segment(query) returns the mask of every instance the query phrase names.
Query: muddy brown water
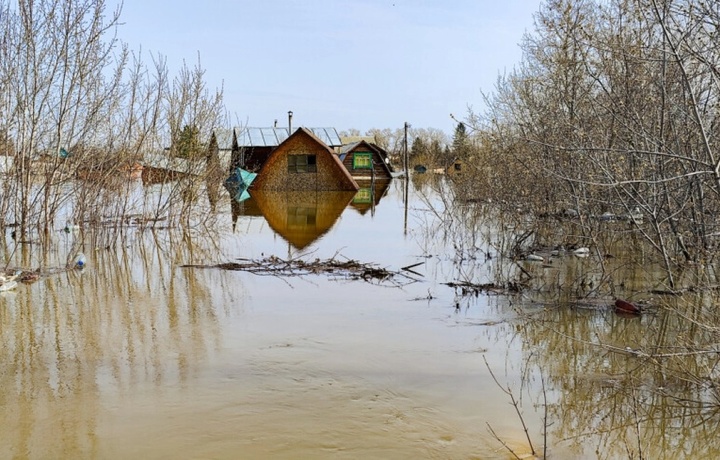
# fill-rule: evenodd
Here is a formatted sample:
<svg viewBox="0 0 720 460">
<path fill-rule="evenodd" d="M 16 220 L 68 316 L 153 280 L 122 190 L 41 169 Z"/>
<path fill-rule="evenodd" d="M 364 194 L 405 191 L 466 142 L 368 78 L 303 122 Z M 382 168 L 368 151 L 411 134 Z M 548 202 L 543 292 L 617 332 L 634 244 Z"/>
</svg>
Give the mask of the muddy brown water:
<svg viewBox="0 0 720 460">
<path fill-rule="evenodd" d="M 485 359 L 501 384 L 522 399 L 522 413 L 536 450 L 543 451 L 543 394 L 538 366 L 528 366 L 529 356 L 550 356 L 563 365 L 544 369 L 549 407 L 559 407 L 570 390 L 551 375 L 578 373 L 571 388 L 580 388 L 572 407 L 588 405 L 582 412 L 552 413 L 548 433 L 551 458 L 624 458 L 626 445 L 612 445 L 613 438 L 590 434 L 592 415 L 616 384 L 603 370 L 617 357 L 594 358 L 594 351 L 540 332 L 518 319 L 518 300 L 496 295 L 462 296 L 442 283 L 457 280 L 458 273 L 446 251 L 451 242 L 432 229 L 427 196 L 411 195 L 406 220 L 402 186 L 392 184 L 380 200 L 303 196 L 283 201 L 227 203 L 212 237 L 189 240 L 161 232 L 135 233 L 120 250 L 87 250 L 88 268 L 55 273 L 0 297 L 0 458 L 194 458 L 198 459 L 277 458 L 509 458 L 513 457 L 489 432 L 488 426 L 522 458 L 531 455 L 525 434 L 508 396 L 490 376 Z M 271 255 L 286 259 L 292 257 L 353 259 L 395 270 L 416 263 L 414 281 L 403 278 L 400 286 L 328 276 L 282 277 L 216 269 L 182 268 L 183 264 L 213 264 L 241 259 L 261 259 Z M 593 335 L 600 329 L 619 338 L 637 333 L 649 319 L 622 320 L 598 309 L 555 311 L 563 334 Z M 60 266 L 77 234 L 58 234 L 56 252 L 42 257 Z M 470 264 L 478 282 L 494 274 L 493 262 L 476 260 Z M 4 254 L 11 263 L 42 256 L 16 253 L 8 240 Z M 542 312 L 546 307 L 526 299 L 526 313 Z M 599 359 L 593 377 L 582 364 Z M 673 437 L 675 447 L 696 434 Z"/>
</svg>

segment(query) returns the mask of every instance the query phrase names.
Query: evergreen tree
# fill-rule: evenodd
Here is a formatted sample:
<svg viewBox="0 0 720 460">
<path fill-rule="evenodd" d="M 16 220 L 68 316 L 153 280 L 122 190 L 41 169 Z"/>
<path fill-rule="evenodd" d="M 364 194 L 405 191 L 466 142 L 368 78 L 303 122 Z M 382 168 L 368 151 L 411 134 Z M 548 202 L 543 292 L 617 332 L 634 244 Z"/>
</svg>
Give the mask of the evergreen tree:
<svg viewBox="0 0 720 460">
<path fill-rule="evenodd" d="M 197 157 L 201 150 L 199 138 L 199 131 L 197 127 L 193 126 L 185 125 L 179 136 L 177 146 L 176 153 L 178 157 L 192 159 Z"/>
<path fill-rule="evenodd" d="M 468 137 L 466 130 L 465 123 L 459 122 L 455 130 L 452 145 L 452 149 L 451 154 L 456 158 L 466 158 L 469 153 L 469 145 L 470 145 Z"/>
<path fill-rule="evenodd" d="M 416 137 L 413 142 L 410 152 L 410 157 L 414 159 L 415 158 L 422 157 L 427 154 L 428 148 L 425 143 L 421 137 Z"/>
</svg>

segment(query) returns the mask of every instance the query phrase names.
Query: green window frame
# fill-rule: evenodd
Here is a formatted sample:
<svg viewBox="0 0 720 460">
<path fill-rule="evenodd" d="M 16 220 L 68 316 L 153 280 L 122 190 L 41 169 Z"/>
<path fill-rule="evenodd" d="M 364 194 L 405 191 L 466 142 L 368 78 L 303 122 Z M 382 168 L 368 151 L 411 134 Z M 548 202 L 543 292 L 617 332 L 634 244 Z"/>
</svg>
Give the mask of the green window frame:
<svg viewBox="0 0 720 460">
<path fill-rule="evenodd" d="M 287 155 L 288 163 L 288 173 L 313 173 L 317 172 L 317 162 L 316 155 L 312 154 L 303 154 L 299 155 Z"/>
<path fill-rule="evenodd" d="M 355 152 L 353 156 L 353 169 L 372 169 L 372 153 L 368 152 Z"/>
<path fill-rule="evenodd" d="M 372 203 L 373 194 L 371 188 L 364 188 L 358 190 L 352 201 L 353 203 L 358 204 L 368 204 Z"/>
</svg>

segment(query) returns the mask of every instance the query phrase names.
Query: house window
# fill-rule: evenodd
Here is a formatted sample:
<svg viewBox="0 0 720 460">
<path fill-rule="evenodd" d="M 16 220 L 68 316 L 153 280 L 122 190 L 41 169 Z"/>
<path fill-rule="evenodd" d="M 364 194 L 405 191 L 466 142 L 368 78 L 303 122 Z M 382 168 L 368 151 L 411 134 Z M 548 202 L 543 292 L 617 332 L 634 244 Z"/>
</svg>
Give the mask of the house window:
<svg viewBox="0 0 720 460">
<path fill-rule="evenodd" d="M 372 169 L 372 154 L 368 152 L 355 152 L 353 158 L 353 169 Z"/>
<path fill-rule="evenodd" d="M 352 201 L 352 203 L 359 204 L 368 204 L 372 203 L 373 194 L 370 188 L 365 188 L 358 190 Z"/>
<path fill-rule="evenodd" d="M 317 208 L 302 207 L 288 208 L 287 224 L 288 228 L 303 229 L 316 227 L 316 220 Z"/>
<path fill-rule="evenodd" d="M 302 173 L 309 172 L 313 173 L 317 172 L 316 155 L 288 155 L 288 172 L 293 173 Z"/>
</svg>

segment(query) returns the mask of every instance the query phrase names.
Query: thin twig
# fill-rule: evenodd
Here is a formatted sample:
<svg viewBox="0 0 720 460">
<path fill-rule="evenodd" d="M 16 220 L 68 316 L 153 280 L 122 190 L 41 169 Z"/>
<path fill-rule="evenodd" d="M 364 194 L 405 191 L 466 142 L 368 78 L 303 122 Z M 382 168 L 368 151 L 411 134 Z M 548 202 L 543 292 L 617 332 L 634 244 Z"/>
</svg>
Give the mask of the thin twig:
<svg viewBox="0 0 720 460">
<path fill-rule="evenodd" d="M 486 424 L 490 432 L 496 440 L 502 444 L 517 460 L 521 460 L 521 457 L 518 456 L 507 443 L 502 440 L 495 432 L 492 427 L 487 421 Z"/>
<path fill-rule="evenodd" d="M 536 455 L 535 449 L 532 443 L 527 425 L 521 412 L 518 403 L 509 387 L 506 388 L 501 385 L 489 365 L 485 356 L 483 356 L 484 361 L 489 372 L 491 376 L 497 385 L 503 392 L 509 396 L 516 412 L 521 423 L 527 439 L 532 455 Z"/>
</svg>

